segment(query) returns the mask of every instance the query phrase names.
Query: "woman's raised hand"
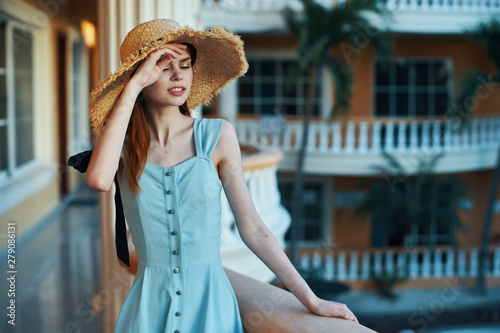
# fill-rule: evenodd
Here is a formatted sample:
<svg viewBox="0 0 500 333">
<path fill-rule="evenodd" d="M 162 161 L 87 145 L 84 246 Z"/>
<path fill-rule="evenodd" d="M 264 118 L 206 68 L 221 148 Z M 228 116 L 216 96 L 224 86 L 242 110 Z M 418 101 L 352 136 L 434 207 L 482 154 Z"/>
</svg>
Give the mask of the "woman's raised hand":
<svg viewBox="0 0 500 333">
<path fill-rule="evenodd" d="M 315 307 L 309 310 L 316 314 L 321 316 L 334 317 L 339 317 L 359 323 L 357 319 L 354 315 L 345 304 L 325 300 L 317 298 L 315 302 Z"/>
<path fill-rule="evenodd" d="M 177 44 L 171 43 L 164 45 L 157 50 L 151 53 L 143 60 L 130 80 L 138 84 L 141 90 L 146 87 L 155 83 L 158 79 L 164 68 L 174 59 L 181 55 L 182 55 L 182 50 L 186 50 L 187 46 L 183 44 Z"/>
</svg>

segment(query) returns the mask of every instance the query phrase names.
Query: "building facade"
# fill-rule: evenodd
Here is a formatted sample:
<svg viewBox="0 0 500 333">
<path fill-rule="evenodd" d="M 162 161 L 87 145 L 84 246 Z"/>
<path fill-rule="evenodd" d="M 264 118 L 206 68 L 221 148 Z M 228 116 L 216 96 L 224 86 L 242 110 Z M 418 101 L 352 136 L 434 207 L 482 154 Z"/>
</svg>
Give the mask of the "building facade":
<svg viewBox="0 0 500 333">
<path fill-rule="evenodd" d="M 388 1 L 383 4 L 393 13 L 393 21 L 376 23 L 390 28 L 394 36 L 395 50 L 386 71 L 381 65 L 373 48 L 363 39 L 370 31 L 358 31 L 359 43 L 339 45 L 332 51 L 352 66 L 354 85 L 349 114 L 330 119 L 331 105 L 335 98 L 334 85 L 325 69 L 317 76 L 317 90 L 304 167 L 305 181 L 303 192 L 304 214 L 299 223 L 299 247 L 303 255 L 302 266 L 305 272 L 317 272 L 325 278 L 342 280 L 356 288 L 374 287 L 367 282 L 374 270 L 392 271 L 401 266 L 406 267 L 408 280 L 433 280 L 443 276 L 474 277 L 477 269 L 477 251 L 488 201 L 489 185 L 496 165 L 500 140 L 500 94 L 498 87 L 481 78 L 484 89 L 474 97 L 474 110 L 470 127 L 463 131 L 458 129 L 456 120 L 451 117 L 463 75 L 471 67 L 495 74 L 495 66 L 484 49 L 477 43 L 467 38 L 464 32 L 498 12 L 498 3 L 450 3 L 403 1 Z M 282 148 L 285 155 L 278 168 L 278 180 L 283 203 L 290 211 L 294 171 L 296 167 L 309 79 L 305 76 L 297 79 L 291 91 L 285 87 L 287 69 L 297 59 L 295 51 L 296 39 L 286 31 L 280 12 L 286 4 L 300 11 L 299 1 L 207 1 L 199 18 L 205 27 L 220 25 L 242 35 L 250 65 L 249 72 L 230 89 L 224 91 L 215 111 L 235 121 L 240 140 L 245 143 Z M 384 240 L 383 233 L 369 214 L 355 214 L 356 209 L 367 193 L 360 185 L 383 180 L 389 188 L 409 181 L 419 173 L 418 165 L 440 155 L 432 171 L 436 179 L 458 178 L 469 186 L 456 211 L 465 228 L 464 232 L 455 231 L 431 212 L 415 227 L 391 241 Z M 492 244 L 488 275 L 499 276 L 500 200 L 496 198 L 490 240 Z M 389 164 L 383 154 L 389 154 L 401 165 L 402 173 L 396 176 L 380 170 Z M 429 190 L 428 207 L 443 205 Z M 316 1 L 327 7 L 339 5 L 344 1 Z M 451 197 L 451 189 L 443 189 Z"/>
</svg>

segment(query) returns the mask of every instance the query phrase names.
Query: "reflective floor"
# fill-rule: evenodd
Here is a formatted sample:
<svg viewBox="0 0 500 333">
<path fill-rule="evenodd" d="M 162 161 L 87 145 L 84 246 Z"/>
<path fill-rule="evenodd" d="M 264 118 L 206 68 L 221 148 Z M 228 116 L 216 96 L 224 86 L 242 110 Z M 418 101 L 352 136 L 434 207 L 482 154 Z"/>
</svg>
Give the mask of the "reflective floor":
<svg viewBox="0 0 500 333">
<path fill-rule="evenodd" d="M 15 303 L 15 326 L 8 324 L 9 317 L 7 316 L 10 299 L 7 294 L 9 286 L 6 260 L 2 259 L 0 265 L 3 277 L 0 281 L 0 299 L 1 313 L 0 332 L 45 333 L 84 333 L 88 332 L 97 333 L 102 331 L 102 312 L 97 295 L 100 288 L 100 225 L 98 203 L 98 193 L 86 187 L 81 187 L 71 197 L 72 199 L 64 209 L 57 211 L 38 223 L 34 230 L 18 238 L 16 253 L 16 263 L 17 269 Z M 7 253 L 3 250 L 0 255 L 6 259 Z"/>
</svg>

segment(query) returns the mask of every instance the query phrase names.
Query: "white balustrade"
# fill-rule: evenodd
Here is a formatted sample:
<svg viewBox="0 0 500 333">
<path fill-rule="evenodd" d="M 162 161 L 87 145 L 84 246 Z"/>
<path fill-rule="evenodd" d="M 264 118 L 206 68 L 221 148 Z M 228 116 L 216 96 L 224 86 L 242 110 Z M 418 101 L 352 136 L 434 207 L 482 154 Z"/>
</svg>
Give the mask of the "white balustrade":
<svg viewBox="0 0 500 333">
<path fill-rule="evenodd" d="M 430 269 L 431 271 L 430 255 L 430 251 L 426 249 L 423 254 L 423 260 L 421 268 L 421 276 L 425 279 L 426 279 L 430 278 L 431 274 Z"/>
<path fill-rule="evenodd" d="M 407 257 L 405 253 L 401 251 L 397 255 L 397 277 L 399 278 L 403 278 L 406 274 L 406 263 Z"/>
<path fill-rule="evenodd" d="M 499 11 L 500 7 L 500 0 L 481 1 L 453 0 L 449 1 L 413 0 L 387 0 L 384 5 L 390 10 L 398 10 L 403 11 L 408 10 L 426 12 L 468 12 L 489 13 Z M 206 9 L 211 8 L 217 8 L 229 10 L 235 10 L 241 12 L 247 11 L 256 13 L 259 12 L 269 12 L 271 11 L 280 12 L 286 5 L 296 10 L 300 10 L 302 6 L 300 2 L 296 0 L 220 0 L 216 2 L 213 0 L 204 0 L 204 6 Z M 316 2 L 328 8 L 344 3 L 346 0 L 316 0 Z"/>
<path fill-rule="evenodd" d="M 394 141 L 394 124 L 391 120 L 386 123 L 385 132 L 385 147 L 384 147 L 387 152 L 392 152 L 395 150 Z"/>
<path fill-rule="evenodd" d="M 347 276 L 346 267 L 346 257 L 345 253 L 341 252 L 338 257 L 337 275 L 337 279 L 341 281 L 342 281 L 346 280 Z"/>
<path fill-rule="evenodd" d="M 330 281 L 334 280 L 334 272 L 335 274 L 334 266 L 334 262 L 333 255 L 330 253 L 328 253 L 325 257 L 325 261 L 324 272 L 323 276 L 325 280 Z"/>
<path fill-rule="evenodd" d="M 355 123 L 351 121 L 350 120 L 347 124 L 346 134 L 344 151 L 347 153 L 351 153 L 354 152 L 355 140 Z"/>
<path fill-rule="evenodd" d="M 412 248 L 399 250 L 396 254 L 393 249 L 381 250 L 367 250 L 361 253 L 357 251 L 348 252 L 342 251 L 331 251 L 321 255 L 316 252 L 311 258 L 306 254 L 300 255 L 300 268 L 308 272 L 313 271 L 327 281 L 337 280 L 342 281 L 370 280 L 374 276 L 379 278 L 385 276 L 395 276 L 411 280 L 424 279 L 436 279 L 462 277 L 477 277 L 478 263 L 478 252 L 477 248 L 455 250 L 454 248 L 432 250 L 428 248 Z M 500 277 L 500 247 L 494 247 L 486 257 L 484 268 L 487 277 Z"/>
<path fill-rule="evenodd" d="M 394 268 L 393 255 L 392 251 L 389 251 L 385 253 L 385 270 L 387 274 L 392 275 L 394 274 Z"/>
<path fill-rule="evenodd" d="M 341 131 L 342 131 L 341 125 L 339 122 L 335 122 L 332 127 L 333 135 L 332 153 L 337 153 L 341 152 L 342 140 L 342 135 Z"/>
<path fill-rule="evenodd" d="M 358 123 L 353 121 L 343 122 L 335 121 L 331 123 L 325 122 L 312 121 L 309 128 L 307 149 L 307 153 L 326 154 L 359 154 L 363 155 L 378 154 L 383 150 L 392 153 L 406 154 L 426 152 L 438 153 L 442 152 L 491 150 L 500 145 L 500 118 L 491 118 L 472 119 L 471 126 L 459 131 L 458 122 L 453 120 L 427 120 L 421 121 L 393 120 L 368 122 L 362 121 Z M 259 144 L 273 146 L 281 149 L 285 152 L 298 152 L 301 144 L 304 123 L 297 121 L 284 122 L 282 131 L 270 131 L 262 127 L 258 120 L 237 120 L 235 126 L 240 142 L 248 144 Z"/>
<path fill-rule="evenodd" d="M 312 265 L 312 269 L 315 271 L 319 270 L 321 268 L 322 264 L 322 260 L 321 256 L 317 253 L 313 256 Z"/>
<path fill-rule="evenodd" d="M 352 252 L 354 253 L 351 253 L 349 264 L 349 276 L 350 280 L 357 280 L 358 276 L 358 253 L 356 252 Z"/>
<path fill-rule="evenodd" d="M 398 127 L 398 139 L 397 150 L 400 152 L 405 152 L 407 148 L 406 147 L 406 125 L 408 125 L 404 122 L 399 122 Z"/>
<path fill-rule="evenodd" d="M 492 275 L 495 276 L 500 276 L 500 248 L 496 248 L 494 252 L 494 257 L 492 271 Z"/>
<path fill-rule="evenodd" d="M 441 151 L 441 143 L 440 145 L 441 137 L 441 123 L 438 121 L 434 121 L 433 123 L 433 127 L 432 146 L 432 150 L 437 153 Z"/>
<path fill-rule="evenodd" d="M 360 275 L 361 280 L 368 280 L 370 277 L 370 254 L 366 252 L 365 252 L 362 257 L 362 262 L 361 277 Z"/>
<path fill-rule="evenodd" d="M 437 249 L 434 253 L 433 270 L 433 274 L 435 278 L 441 278 L 443 274 L 443 273 L 442 253 L 440 249 Z"/>
<path fill-rule="evenodd" d="M 359 125 L 358 147 L 357 148 L 358 153 L 363 154 L 365 154 L 368 150 L 368 123 L 364 121 L 361 121 Z"/>
<path fill-rule="evenodd" d="M 472 277 L 477 275 L 478 263 L 478 253 L 477 249 L 472 249 L 470 253 L 469 263 L 469 276 L 471 276 Z"/>
<path fill-rule="evenodd" d="M 473 119 L 471 122 L 471 143 L 474 148 L 479 147 L 480 143 L 480 139 L 479 134 L 480 130 L 479 129 L 479 119 Z"/>
<path fill-rule="evenodd" d="M 449 249 L 448 249 L 446 253 L 446 257 L 445 272 L 446 277 L 450 278 L 454 276 L 454 270 L 455 266 L 454 259 L 454 254 L 453 250 Z"/>
<path fill-rule="evenodd" d="M 409 272 L 409 278 L 411 279 L 415 279 L 419 276 L 418 255 L 417 251 L 415 250 L 413 251 L 412 251 L 410 255 Z"/>
<path fill-rule="evenodd" d="M 467 276 L 466 269 L 466 257 L 465 250 L 461 249 L 458 254 L 458 267 L 457 276 L 459 277 L 463 277 Z"/>
<path fill-rule="evenodd" d="M 314 122 L 310 124 L 308 132 L 307 145 L 306 149 L 307 149 L 308 152 L 314 152 L 316 149 L 316 133 L 319 126 L 318 127 L 318 123 L 314 123 Z"/>
<path fill-rule="evenodd" d="M 371 138 L 372 142 L 371 147 L 372 152 L 377 153 L 381 151 L 382 150 L 381 143 L 381 123 L 377 121 L 372 124 L 372 133 Z"/>
</svg>

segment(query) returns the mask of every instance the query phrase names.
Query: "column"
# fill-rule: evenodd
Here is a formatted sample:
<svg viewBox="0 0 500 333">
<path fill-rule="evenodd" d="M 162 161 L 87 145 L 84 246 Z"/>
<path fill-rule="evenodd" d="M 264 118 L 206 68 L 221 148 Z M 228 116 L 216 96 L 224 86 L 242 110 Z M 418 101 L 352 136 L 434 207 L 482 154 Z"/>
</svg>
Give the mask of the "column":
<svg viewBox="0 0 500 333">
<path fill-rule="evenodd" d="M 119 50 L 121 43 L 129 31 L 138 24 L 157 18 L 173 18 L 182 25 L 189 25 L 197 29 L 195 14 L 200 10 L 201 0 L 192 0 L 188 1 L 178 0 L 171 1 L 149 0 L 98 0 L 98 58 L 99 80 L 103 79 L 110 73 L 114 72 L 121 64 L 119 54 Z M 120 264 L 116 255 L 115 244 L 115 233 L 114 226 L 115 216 L 113 196 L 114 196 L 114 189 L 100 195 L 101 217 L 101 269 L 102 289 L 107 296 L 111 295 L 111 299 L 102 300 L 104 305 L 103 316 L 103 333 L 113 333 L 115 324 L 123 303 L 131 287 L 134 277 Z"/>
<path fill-rule="evenodd" d="M 235 124 L 236 119 L 238 112 L 238 105 L 237 86 L 237 82 L 232 82 L 225 87 L 221 92 L 219 96 L 219 108 L 218 113 L 223 117 L 227 119 L 230 123 Z"/>
</svg>

